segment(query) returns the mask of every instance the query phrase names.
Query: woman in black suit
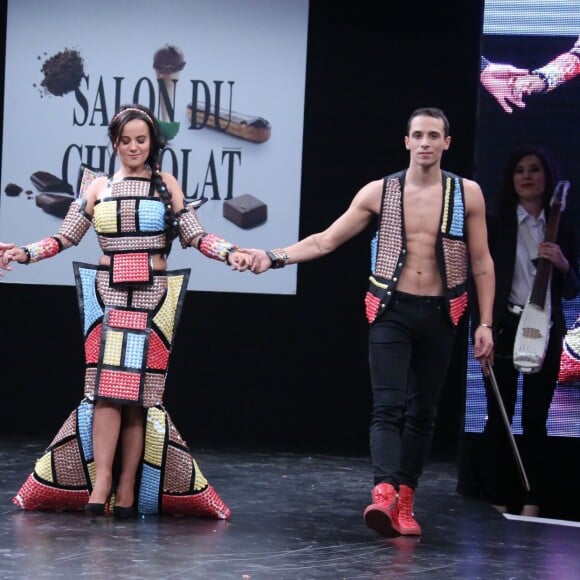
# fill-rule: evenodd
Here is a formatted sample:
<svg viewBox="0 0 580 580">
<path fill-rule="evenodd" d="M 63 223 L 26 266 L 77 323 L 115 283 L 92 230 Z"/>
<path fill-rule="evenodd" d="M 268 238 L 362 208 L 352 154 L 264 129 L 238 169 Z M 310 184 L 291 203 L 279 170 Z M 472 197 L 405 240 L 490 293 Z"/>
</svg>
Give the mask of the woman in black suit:
<svg viewBox="0 0 580 580">
<path fill-rule="evenodd" d="M 496 291 L 494 305 L 494 336 L 495 350 L 494 371 L 508 417 L 512 422 L 516 403 L 520 373 L 513 365 L 514 342 L 521 313 L 528 299 L 536 275 L 535 258 L 546 258 L 553 264 L 553 272 L 549 292 L 551 299 L 551 330 L 545 358 L 539 373 L 522 373 L 522 434 L 518 445 L 531 490 L 517 495 L 512 484 L 515 462 L 497 401 L 487 376 L 485 380 L 488 415 L 484 432 L 485 495 L 500 513 L 515 509 L 522 515 L 539 516 L 542 497 L 546 491 L 546 469 L 547 419 L 558 376 L 563 337 L 566 329 L 561 299 L 574 299 L 580 291 L 577 250 L 571 225 L 566 223 L 566 213 L 562 214 L 555 243 L 543 241 L 550 212 L 550 201 L 559 177 L 558 168 L 550 153 L 542 148 L 527 145 L 518 147 L 508 155 L 500 188 L 488 214 L 488 230 L 490 249 L 494 260 L 496 277 Z"/>
</svg>

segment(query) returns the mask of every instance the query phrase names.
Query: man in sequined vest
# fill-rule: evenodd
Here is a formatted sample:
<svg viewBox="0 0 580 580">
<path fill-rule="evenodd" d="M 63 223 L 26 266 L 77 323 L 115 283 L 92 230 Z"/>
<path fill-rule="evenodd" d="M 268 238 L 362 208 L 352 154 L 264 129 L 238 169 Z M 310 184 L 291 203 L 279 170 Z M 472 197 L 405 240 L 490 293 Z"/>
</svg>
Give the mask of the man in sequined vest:
<svg viewBox="0 0 580 580">
<path fill-rule="evenodd" d="M 485 366 L 493 353 L 492 318 L 495 280 L 493 263 L 487 244 L 484 197 L 478 183 L 441 170 L 442 155 L 450 146 L 449 124 L 444 112 L 436 108 L 420 108 L 411 113 L 404 142 L 411 158 L 407 169 L 367 183 L 358 191 L 346 212 L 324 231 L 311 235 L 292 245 L 268 251 L 245 249 L 253 258 L 251 270 L 258 274 L 270 269 L 317 259 L 330 253 L 365 229 L 375 219 L 377 226 L 373 240 L 370 285 L 365 300 L 366 312 L 369 323 L 369 354 L 373 399 L 372 418 L 370 428 L 370 450 L 374 479 L 372 502 L 364 511 L 365 524 L 385 537 L 404 535 L 419 536 L 423 531 L 414 516 L 414 496 L 432 440 L 438 400 L 450 361 L 457 326 L 467 306 L 467 277 L 471 274 L 478 292 L 481 325 L 475 331 L 474 355 Z"/>
</svg>

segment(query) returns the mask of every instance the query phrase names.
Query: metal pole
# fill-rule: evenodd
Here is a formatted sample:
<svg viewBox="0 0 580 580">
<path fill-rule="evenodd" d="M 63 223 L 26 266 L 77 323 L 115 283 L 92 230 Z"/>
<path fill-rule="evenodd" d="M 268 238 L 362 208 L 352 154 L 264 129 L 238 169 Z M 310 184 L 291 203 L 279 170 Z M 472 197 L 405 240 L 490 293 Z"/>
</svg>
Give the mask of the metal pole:
<svg viewBox="0 0 580 580">
<path fill-rule="evenodd" d="M 504 406 L 492 365 L 488 364 L 487 367 L 488 368 L 490 381 L 497 401 L 507 432 L 522 482 L 526 491 L 530 492 L 530 486 L 518 448 L 512 430 L 511 424 Z"/>
</svg>

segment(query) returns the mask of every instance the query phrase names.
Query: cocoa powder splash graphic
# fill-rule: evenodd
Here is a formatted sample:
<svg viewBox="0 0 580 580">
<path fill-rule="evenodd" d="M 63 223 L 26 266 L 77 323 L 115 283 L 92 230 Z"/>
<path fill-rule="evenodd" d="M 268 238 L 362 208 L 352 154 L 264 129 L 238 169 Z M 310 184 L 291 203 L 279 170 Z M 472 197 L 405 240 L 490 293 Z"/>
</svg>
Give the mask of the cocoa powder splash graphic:
<svg viewBox="0 0 580 580">
<path fill-rule="evenodd" d="M 78 88 L 81 80 L 84 75 L 84 62 L 79 52 L 76 50 L 65 48 L 66 49 L 48 58 L 42 65 L 41 71 L 44 75 L 41 85 L 45 94 L 51 94 L 55 96 L 62 96 Z"/>
</svg>

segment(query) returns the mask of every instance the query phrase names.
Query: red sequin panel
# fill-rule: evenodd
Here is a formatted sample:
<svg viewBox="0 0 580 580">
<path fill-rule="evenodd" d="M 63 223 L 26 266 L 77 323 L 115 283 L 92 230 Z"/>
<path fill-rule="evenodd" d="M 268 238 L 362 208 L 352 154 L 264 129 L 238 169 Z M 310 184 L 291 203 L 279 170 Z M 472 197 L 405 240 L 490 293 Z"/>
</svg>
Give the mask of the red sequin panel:
<svg viewBox="0 0 580 580">
<path fill-rule="evenodd" d="M 147 322 L 148 316 L 146 312 L 131 311 L 114 309 L 109 312 L 108 320 L 109 326 L 119 328 L 128 329 L 145 330 L 147 327 Z"/>
<path fill-rule="evenodd" d="M 574 357 L 573 354 L 566 349 L 563 349 L 561 356 L 561 360 L 558 381 L 564 383 L 572 383 L 580 380 L 580 359 L 578 356 Z"/>
<path fill-rule="evenodd" d="M 380 303 L 380 299 L 369 292 L 368 291 L 365 297 L 366 315 L 368 322 L 372 323 L 376 318 Z"/>
<path fill-rule="evenodd" d="M 231 516 L 231 511 L 223 501 L 211 485 L 209 485 L 203 492 L 193 495 L 185 496 L 181 495 L 177 496 L 162 494 L 162 514 L 181 514 L 185 515 L 214 517 L 218 519 L 229 519 Z"/>
<path fill-rule="evenodd" d="M 167 369 L 170 352 L 157 333 L 152 331 L 150 335 L 150 339 L 147 360 L 147 368 L 151 369 L 162 370 Z"/>
<path fill-rule="evenodd" d="M 128 282 L 136 283 L 141 282 L 149 282 L 150 278 L 149 263 L 149 254 L 145 253 L 130 253 L 126 254 L 116 254 L 113 259 L 113 284 L 122 284 Z"/>
<path fill-rule="evenodd" d="M 102 333 L 102 324 L 99 324 L 88 334 L 85 340 L 85 359 L 87 364 L 96 364 L 99 359 L 100 345 Z"/>
<path fill-rule="evenodd" d="M 34 477 L 31 473 L 16 495 L 12 500 L 13 504 L 26 510 L 75 511 L 79 511 L 83 510 L 89 498 L 89 494 L 86 489 L 80 490 L 70 490 L 60 489 L 43 484 Z"/>
<path fill-rule="evenodd" d="M 139 401 L 139 389 L 141 381 L 141 374 L 121 371 L 115 371 L 104 369 L 100 372 L 98 388 L 98 397 L 114 398 Z"/>
<path fill-rule="evenodd" d="M 454 325 L 458 325 L 461 318 L 467 308 L 468 296 L 467 292 L 464 292 L 462 295 L 454 299 L 450 300 L 450 311 L 451 319 Z"/>
</svg>

